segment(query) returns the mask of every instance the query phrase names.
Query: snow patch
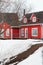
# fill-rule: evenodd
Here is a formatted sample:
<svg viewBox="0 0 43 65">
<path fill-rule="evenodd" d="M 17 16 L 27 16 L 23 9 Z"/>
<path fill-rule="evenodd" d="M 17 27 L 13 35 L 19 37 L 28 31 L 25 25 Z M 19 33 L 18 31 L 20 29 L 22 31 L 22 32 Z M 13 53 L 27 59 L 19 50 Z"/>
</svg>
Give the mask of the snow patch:
<svg viewBox="0 0 43 65">
<path fill-rule="evenodd" d="M 42 47 L 38 49 L 34 54 L 30 55 L 30 57 L 29 57 L 23 61 L 16 65 L 39 65 L 37 64 L 42 65 Z"/>
<path fill-rule="evenodd" d="M 32 39 L 29 39 L 25 40 L 0 40 L 0 61 L 1 61 L 7 58 L 9 59 L 11 57 L 23 52 L 30 48 L 31 46 L 32 45 L 40 43 L 43 43 L 43 40 L 38 40 Z"/>
</svg>

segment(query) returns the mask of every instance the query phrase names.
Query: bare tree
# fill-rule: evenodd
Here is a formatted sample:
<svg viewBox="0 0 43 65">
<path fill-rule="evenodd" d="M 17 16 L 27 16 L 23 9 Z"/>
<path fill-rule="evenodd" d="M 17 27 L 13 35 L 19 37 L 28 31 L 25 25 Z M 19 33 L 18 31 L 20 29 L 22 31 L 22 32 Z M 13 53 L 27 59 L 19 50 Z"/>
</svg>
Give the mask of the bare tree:
<svg viewBox="0 0 43 65">
<path fill-rule="evenodd" d="M 28 9 L 28 14 L 32 9 L 31 4 L 30 4 L 27 6 L 26 0 L 21 1 L 19 0 L 18 0 L 18 4 L 17 2 L 15 3 L 17 12 L 18 14 L 19 19 L 21 20 L 24 14 L 24 10 L 25 8 L 25 13 L 26 13 Z"/>
<path fill-rule="evenodd" d="M 5 13 L 14 13 L 13 10 L 14 9 L 15 9 L 15 1 L 8 0 L 10 1 L 6 0 L 2 0 L 0 3 L 0 12 Z M 16 10 L 14 10 L 14 11 L 15 11 Z"/>
<path fill-rule="evenodd" d="M 2 0 L 0 3 L 0 12 L 5 13 L 12 13 L 17 12 L 20 19 L 23 15 L 23 12 L 24 8 L 27 12 L 28 9 L 28 12 L 31 11 L 32 8 L 30 2 L 28 6 L 27 5 L 26 0 L 20 1 L 22 0 L 17 0 L 13 1 L 9 0 L 10 1 L 6 0 Z"/>
<path fill-rule="evenodd" d="M 1 0 L 0 3 L 0 13 L 15 13 L 15 11 L 18 15 L 19 20 L 21 20 L 24 14 L 24 8 L 26 12 L 27 8 L 29 12 L 31 10 L 31 6 L 29 4 L 29 9 L 26 5 L 26 0 L 20 1 L 22 0 L 17 0 L 13 1 L 9 0 L 10 1 L 6 0 Z M 5 29 L 2 33 L 1 30 L 2 32 L 2 26 L 0 26 L 0 34 L 1 34 L 5 31 L 6 31 Z M 2 19 L 4 22 L 4 18 L 2 14 Z M 11 24 L 13 24 L 12 21 Z"/>
<path fill-rule="evenodd" d="M 15 10 L 15 6 L 14 8 L 15 4 L 15 2 L 10 1 L 12 0 L 7 1 L 9 0 L 0 0 L 0 12 L 2 19 L 1 23 L 0 24 L 0 35 L 2 35 L 7 29 L 3 31 L 2 30 L 3 26 L 2 21 L 6 21 L 4 19 L 5 14 L 4 16 L 4 13 L 8 13 L 13 12 L 14 14 Z M 12 22 L 11 23 L 12 25 Z M 9 28 L 9 27 L 8 26 L 8 28 Z"/>
<path fill-rule="evenodd" d="M 0 24 L 0 36 L 3 31 L 2 30 L 3 27 L 4 15 L 0 13 L 0 15 L 2 19 L 1 23 Z"/>
</svg>

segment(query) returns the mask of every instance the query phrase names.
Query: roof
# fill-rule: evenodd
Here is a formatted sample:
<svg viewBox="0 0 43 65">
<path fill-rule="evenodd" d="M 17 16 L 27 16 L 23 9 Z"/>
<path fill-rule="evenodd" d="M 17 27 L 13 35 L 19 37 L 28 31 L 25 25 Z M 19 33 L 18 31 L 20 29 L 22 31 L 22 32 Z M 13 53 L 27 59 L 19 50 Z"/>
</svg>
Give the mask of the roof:
<svg viewBox="0 0 43 65">
<path fill-rule="evenodd" d="M 26 19 L 27 17 L 28 23 L 21 23 L 21 25 L 32 24 L 43 23 L 43 11 L 39 11 L 41 12 L 36 12 L 25 14 Z M 30 22 L 30 18 L 32 14 L 36 14 L 34 15 L 40 20 L 37 22 Z"/>
<path fill-rule="evenodd" d="M 42 11 L 40 12 L 36 12 L 30 13 L 25 15 L 28 20 L 29 20 L 32 14 L 36 14 L 34 15 L 40 20 L 37 22 L 27 22 L 30 23 L 43 23 L 43 12 Z"/>
<path fill-rule="evenodd" d="M 23 21 L 19 21 L 18 18 L 17 13 L 0 13 L 0 22 L 2 22 L 2 20 L 7 22 L 9 25 L 14 26 L 24 25 L 28 24 L 32 24 L 43 23 L 43 11 L 39 12 L 35 12 L 26 14 L 25 17 L 29 20 L 32 14 L 34 13 L 35 14 L 38 19 L 39 17 L 39 21 L 37 22 L 29 22 L 28 20 L 28 23 L 23 23 Z"/>
<path fill-rule="evenodd" d="M 0 22 L 2 22 L 2 20 L 7 22 L 9 25 L 14 26 L 19 26 L 20 24 L 19 20 L 18 19 L 17 13 L 0 13 Z"/>
</svg>

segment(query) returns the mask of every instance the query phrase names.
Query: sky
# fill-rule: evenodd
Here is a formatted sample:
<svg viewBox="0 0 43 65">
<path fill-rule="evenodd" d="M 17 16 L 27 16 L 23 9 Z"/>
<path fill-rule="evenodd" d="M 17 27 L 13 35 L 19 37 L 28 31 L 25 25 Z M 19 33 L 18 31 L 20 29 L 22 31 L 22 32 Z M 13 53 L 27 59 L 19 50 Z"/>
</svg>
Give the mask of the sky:
<svg viewBox="0 0 43 65">
<path fill-rule="evenodd" d="M 31 7 L 31 10 L 29 11 L 28 9 L 28 12 L 33 12 L 39 11 L 43 11 L 43 0 L 26 0 L 25 3 L 27 5 L 25 5 L 29 10 L 30 8 L 28 7 Z"/>
<path fill-rule="evenodd" d="M 11 1 L 11 2 L 15 2 L 16 1 L 18 3 L 18 2 L 23 2 L 24 6 L 22 5 L 22 8 L 26 8 L 26 10 L 28 10 L 28 12 L 30 7 L 32 8 L 30 12 L 34 12 L 34 11 L 43 11 L 43 0 L 3 0 L 3 1 L 9 1 L 10 2 Z M 11 3 L 7 9 L 9 9 L 10 10 L 11 9 L 11 11 L 10 12 L 13 12 L 14 9 L 15 9 L 14 4 L 11 5 Z M 4 4 L 3 8 L 5 5 L 7 5 L 7 4 Z M 12 6 L 10 7 L 10 6 Z M 14 9 L 13 9 L 14 8 Z"/>
<path fill-rule="evenodd" d="M 15 3 L 12 2 L 16 2 L 16 4 L 21 3 L 20 6 L 21 9 L 19 10 L 18 15 L 21 20 L 24 12 L 23 11 L 25 8 L 25 13 L 30 13 L 34 12 L 43 11 L 43 0 L 4 0 L 2 1 L 7 1 L 9 3 L 2 3 L 4 2 L 0 3 L 0 12 L 5 13 L 16 13 L 17 11 L 18 6 L 17 8 L 15 4 Z M 22 14 L 21 15 L 21 13 L 22 13 Z"/>
<path fill-rule="evenodd" d="M 35 11 L 43 11 L 43 0 L 31 0 L 32 9 L 33 13 Z"/>
</svg>

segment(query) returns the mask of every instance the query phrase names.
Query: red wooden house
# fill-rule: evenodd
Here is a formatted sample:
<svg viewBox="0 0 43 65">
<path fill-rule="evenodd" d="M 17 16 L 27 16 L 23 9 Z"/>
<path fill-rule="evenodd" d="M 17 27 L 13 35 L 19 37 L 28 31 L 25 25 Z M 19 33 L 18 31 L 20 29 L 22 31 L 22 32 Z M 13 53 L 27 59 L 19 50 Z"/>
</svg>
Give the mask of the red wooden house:
<svg viewBox="0 0 43 65">
<path fill-rule="evenodd" d="M 0 25 L 2 25 L 2 31 L 4 31 L 0 36 L 0 38 L 6 39 L 10 39 L 13 38 L 11 39 L 15 38 L 19 38 L 19 25 L 17 13 L 12 14 L 14 13 L 1 13 L 0 16 L 0 21 L 2 22 L 3 19 L 3 23 L 1 24 Z"/>
<path fill-rule="evenodd" d="M 12 38 L 13 40 L 14 38 L 21 38 L 21 39 L 24 38 L 25 39 L 26 38 L 26 39 L 28 38 L 29 39 L 29 38 L 37 38 L 40 39 L 43 38 L 43 12 L 35 12 L 35 13 L 29 13 L 29 14 L 24 15 L 22 21 L 18 21 L 18 16 L 17 16 L 17 13 L 8 13 L 8 14 L 3 14 L 3 17 L 0 15 L 0 21 L 2 21 L 4 17 L 4 21 L 6 21 L 6 22 L 3 22 L 3 29 L 2 30 L 3 31 L 3 29 L 7 31 L 4 31 L 4 33 L 1 35 L 3 39 L 4 38 L 4 39 L 9 39 L 10 38 L 10 39 Z M 3 36 L 4 35 L 4 36 Z M 1 38 L 1 37 L 0 38 Z"/>
<path fill-rule="evenodd" d="M 36 12 L 34 13 L 26 14 L 23 18 L 21 26 L 20 33 L 21 34 L 20 37 L 23 38 L 39 38 L 37 39 L 41 38 L 39 39 L 43 38 L 43 12 Z"/>
</svg>

